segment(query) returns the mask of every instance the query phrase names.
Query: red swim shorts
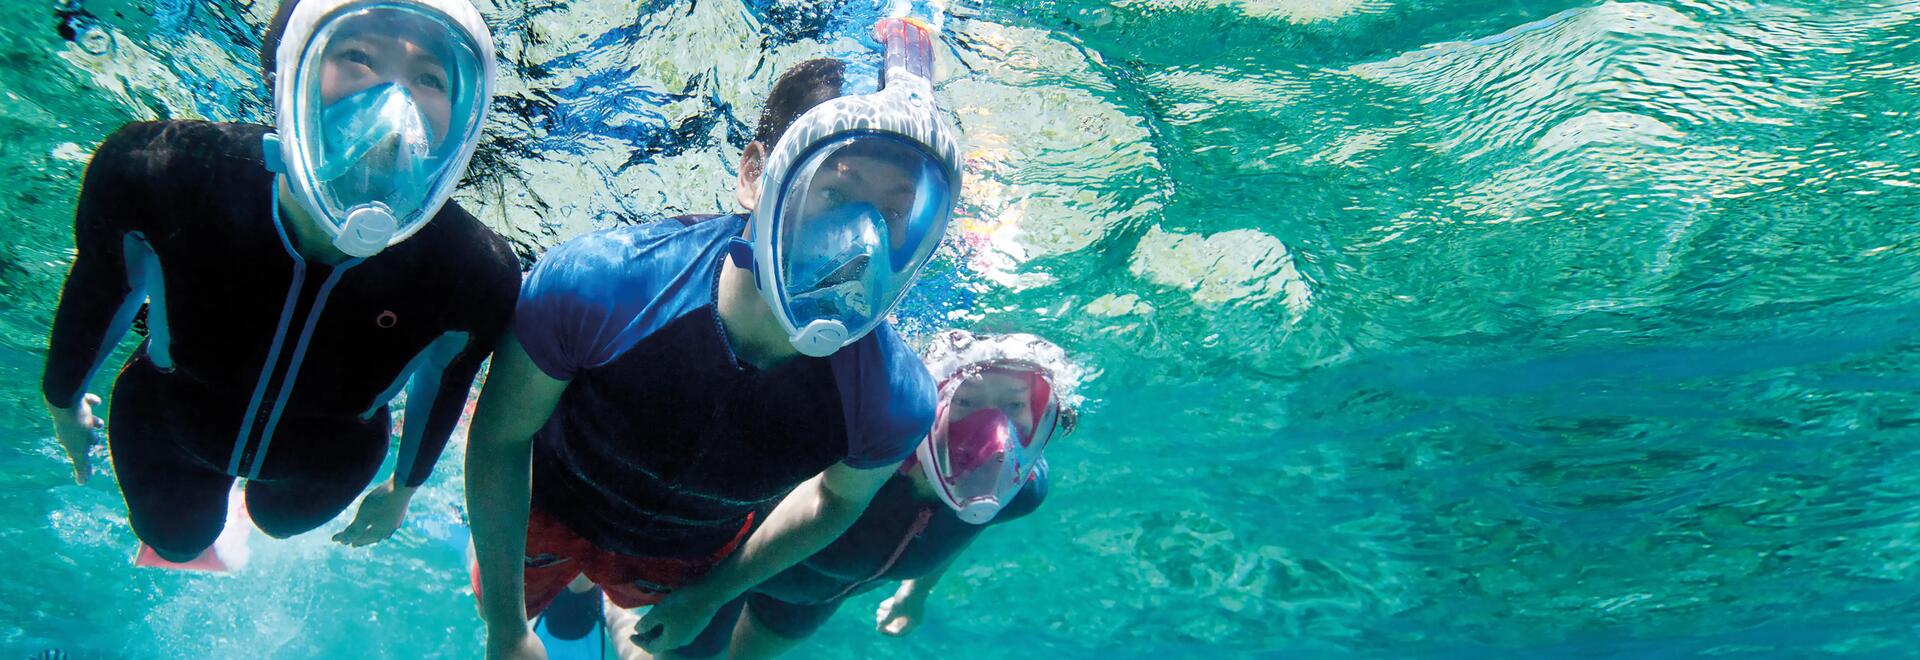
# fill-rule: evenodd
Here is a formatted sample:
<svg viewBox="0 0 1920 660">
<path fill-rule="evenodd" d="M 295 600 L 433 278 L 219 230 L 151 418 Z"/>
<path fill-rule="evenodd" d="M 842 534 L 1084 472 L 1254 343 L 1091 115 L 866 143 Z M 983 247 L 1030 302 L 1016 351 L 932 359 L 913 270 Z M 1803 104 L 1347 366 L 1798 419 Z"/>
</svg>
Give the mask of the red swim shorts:
<svg viewBox="0 0 1920 660">
<path fill-rule="evenodd" d="M 752 528 L 753 518 L 751 514 L 733 538 L 710 556 L 698 559 L 648 558 L 626 556 L 598 548 L 537 508 L 531 509 L 528 523 L 524 577 L 525 595 L 529 620 L 543 611 L 575 577 L 583 574 L 602 589 L 609 600 L 619 607 L 628 609 L 655 604 L 672 590 L 705 576 L 708 571 L 733 553 Z M 480 588 L 477 564 L 469 562 L 470 577 L 477 598 Z"/>
</svg>

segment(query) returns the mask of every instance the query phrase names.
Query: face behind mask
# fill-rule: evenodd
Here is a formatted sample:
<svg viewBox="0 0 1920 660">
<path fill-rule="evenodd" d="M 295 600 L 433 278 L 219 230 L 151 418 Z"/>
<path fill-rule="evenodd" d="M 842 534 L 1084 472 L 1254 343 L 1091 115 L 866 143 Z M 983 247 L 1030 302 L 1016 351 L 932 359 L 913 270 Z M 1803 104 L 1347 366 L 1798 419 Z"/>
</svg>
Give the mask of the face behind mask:
<svg viewBox="0 0 1920 660">
<path fill-rule="evenodd" d="M 943 437 L 929 442 L 934 447 L 923 467 L 935 489 L 962 520 L 971 524 L 985 524 L 1012 501 L 1026 482 L 1026 475 L 1039 458 L 1039 452 L 1027 452 L 1029 445 L 1022 439 L 1018 428 L 1001 410 L 989 409 L 974 412 L 959 420 L 950 422 Z"/>
<path fill-rule="evenodd" d="M 749 236 L 732 247 L 735 263 L 754 272 L 758 290 L 798 353 L 821 358 L 873 331 L 899 301 L 940 244 L 961 184 L 957 146 L 946 118 L 934 107 L 931 83 L 931 34 L 924 27 L 891 18 L 876 27 L 876 35 L 886 47 L 883 83 L 878 93 L 829 99 L 798 117 L 769 153 L 761 180 L 761 195 L 750 221 Z"/>
<path fill-rule="evenodd" d="M 791 244 L 787 278 L 789 306 L 799 317 L 836 320 L 851 326 L 872 315 L 876 296 L 884 294 L 883 273 L 886 223 L 878 210 L 871 203 L 855 202 L 841 205 L 810 219 Z"/>
<path fill-rule="evenodd" d="M 413 235 L 446 203 L 476 147 L 493 87 L 492 38 L 467 0 L 303 0 L 293 9 L 276 55 L 276 132 L 267 138 L 268 167 L 284 176 L 300 205 L 342 252 L 364 258 Z"/>
<path fill-rule="evenodd" d="M 1046 447 L 1061 428 L 1060 406 L 1044 368 L 1025 363 L 989 361 L 955 374 L 943 383 L 934 430 L 916 452 L 916 458 L 933 491 L 965 522 L 984 525 L 1009 504 L 1032 477 Z"/>
</svg>

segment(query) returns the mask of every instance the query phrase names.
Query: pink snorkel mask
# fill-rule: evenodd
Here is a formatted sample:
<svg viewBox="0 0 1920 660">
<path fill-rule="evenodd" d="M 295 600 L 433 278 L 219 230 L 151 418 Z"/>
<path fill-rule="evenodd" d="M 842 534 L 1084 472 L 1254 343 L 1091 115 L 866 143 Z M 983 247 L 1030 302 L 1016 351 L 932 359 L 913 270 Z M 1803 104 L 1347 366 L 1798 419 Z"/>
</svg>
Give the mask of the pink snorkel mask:
<svg viewBox="0 0 1920 660">
<path fill-rule="evenodd" d="M 937 496 L 967 523 L 979 525 L 991 521 L 1033 477 L 1046 445 L 1065 426 L 1070 429 L 1071 415 L 1063 425 L 1059 400 L 1055 397 L 1047 370 L 1032 364 L 1002 360 L 964 370 L 943 381 L 934 431 L 916 451 L 917 463 Z M 977 388 L 990 374 L 1012 378 L 1001 383 L 1025 383 L 1025 409 L 1015 409 L 1021 418 L 1032 418 L 1032 430 L 1022 429 L 1023 419 L 1014 419 L 1003 408 L 991 407 L 973 410 L 958 419 L 952 418 L 955 394 L 970 380 Z"/>
</svg>

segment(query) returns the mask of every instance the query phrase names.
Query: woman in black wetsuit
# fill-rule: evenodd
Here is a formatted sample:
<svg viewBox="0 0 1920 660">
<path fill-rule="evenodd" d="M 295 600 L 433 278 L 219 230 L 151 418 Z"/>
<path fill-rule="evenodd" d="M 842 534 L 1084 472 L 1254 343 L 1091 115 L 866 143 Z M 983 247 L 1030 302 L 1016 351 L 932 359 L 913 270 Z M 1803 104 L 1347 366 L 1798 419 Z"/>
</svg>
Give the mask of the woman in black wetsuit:
<svg viewBox="0 0 1920 660">
<path fill-rule="evenodd" d="M 726 655 L 733 658 L 771 658 L 797 645 L 816 631 L 847 599 L 895 580 L 902 583 L 877 611 L 877 629 L 889 635 L 905 635 L 923 620 L 928 595 L 962 552 L 984 529 L 1031 514 L 1045 498 L 1050 483 L 1041 453 L 1048 441 L 1068 434 L 1077 419 L 1079 373 L 1056 345 L 1029 334 L 980 335 L 954 330 L 940 333 L 925 359 L 941 389 L 935 430 L 896 476 L 886 483 L 860 518 L 830 546 L 723 607 L 694 643 L 675 651 L 674 657 L 699 658 Z M 633 615 L 611 606 L 605 611 L 612 631 L 631 631 Z M 645 657 L 622 640 L 622 657 Z"/>
<path fill-rule="evenodd" d="M 235 478 L 246 480 L 244 498 L 254 524 L 275 538 L 313 530 L 347 508 L 376 475 L 391 439 L 387 403 L 407 387 L 409 404 L 395 476 L 367 493 L 354 520 L 335 540 L 359 546 L 386 538 L 402 521 L 412 494 L 428 477 L 465 405 L 472 379 L 509 322 L 519 285 L 519 263 L 505 242 L 448 199 L 477 143 L 493 87 L 492 41 L 478 13 L 467 0 L 303 0 L 282 5 L 265 40 L 261 62 L 276 103 L 276 126 L 182 121 L 131 123 L 104 140 L 87 169 L 76 211 L 74 259 L 53 324 L 42 394 L 79 483 L 87 481 L 98 397 L 87 393 L 92 379 L 145 302 L 147 336 L 115 379 L 109 449 L 135 534 L 163 560 L 192 561 L 221 534 Z"/>
</svg>

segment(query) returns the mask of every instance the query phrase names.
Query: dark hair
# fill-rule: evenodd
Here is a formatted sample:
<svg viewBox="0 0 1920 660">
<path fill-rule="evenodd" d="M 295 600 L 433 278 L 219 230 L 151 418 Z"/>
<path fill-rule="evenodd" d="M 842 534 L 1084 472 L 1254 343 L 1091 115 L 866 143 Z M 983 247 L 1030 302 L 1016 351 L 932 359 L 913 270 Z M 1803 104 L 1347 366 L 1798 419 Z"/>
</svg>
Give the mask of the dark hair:
<svg viewBox="0 0 1920 660">
<path fill-rule="evenodd" d="M 773 86 L 762 109 L 754 137 L 767 151 L 772 148 L 796 119 L 809 110 L 827 101 L 842 95 L 845 65 L 840 60 L 829 58 L 816 58 L 799 63 L 782 73 Z M 752 165 L 756 168 L 761 164 L 756 162 Z"/>
<path fill-rule="evenodd" d="M 283 0 L 264 34 L 259 56 L 262 75 L 267 95 L 271 100 L 274 90 L 277 61 L 276 53 L 293 11 L 300 0 Z"/>
</svg>

